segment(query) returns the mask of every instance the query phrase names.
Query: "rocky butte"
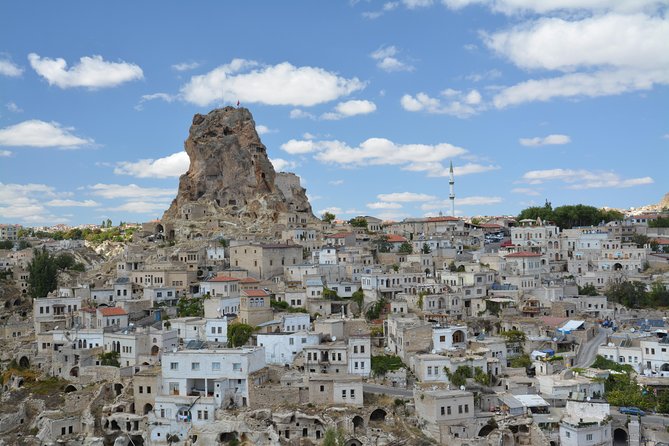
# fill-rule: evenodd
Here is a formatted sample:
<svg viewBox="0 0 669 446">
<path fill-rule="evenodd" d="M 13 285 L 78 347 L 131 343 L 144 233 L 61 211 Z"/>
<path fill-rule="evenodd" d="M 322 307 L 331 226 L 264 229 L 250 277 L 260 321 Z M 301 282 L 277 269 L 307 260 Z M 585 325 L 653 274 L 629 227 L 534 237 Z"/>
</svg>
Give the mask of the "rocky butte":
<svg viewBox="0 0 669 446">
<path fill-rule="evenodd" d="M 177 195 L 164 215 L 162 220 L 167 238 L 187 239 L 199 236 L 205 237 L 219 233 L 232 234 L 242 232 L 251 232 L 271 236 L 296 223 L 308 224 L 317 221 L 313 214 L 305 189 L 301 187 L 298 176 L 292 173 L 276 172 L 257 133 L 252 115 L 247 108 L 226 107 L 214 110 L 205 115 L 195 114 L 184 146 L 191 162 L 188 171 L 180 177 Z"/>
</svg>

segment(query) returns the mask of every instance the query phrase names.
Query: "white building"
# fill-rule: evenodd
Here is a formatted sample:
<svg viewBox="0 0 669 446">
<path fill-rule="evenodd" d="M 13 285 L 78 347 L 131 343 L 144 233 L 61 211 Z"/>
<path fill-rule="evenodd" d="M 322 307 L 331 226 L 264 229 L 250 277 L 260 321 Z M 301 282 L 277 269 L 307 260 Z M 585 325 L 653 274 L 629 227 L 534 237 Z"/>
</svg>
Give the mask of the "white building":
<svg viewBox="0 0 669 446">
<path fill-rule="evenodd" d="M 597 402 L 567 401 L 566 409 L 564 411 L 565 417 L 561 420 L 559 431 L 560 444 L 563 446 L 607 446 L 611 445 L 613 441 L 611 429 L 610 412 L 609 403 Z"/>
<path fill-rule="evenodd" d="M 302 352 L 305 347 L 310 346 L 317 346 L 320 342 L 320 335 L 303 331 L 297 332 L 283 333 L 265 333 L 257 335 L 257 345 L 265 348 L 265 359 L 266 363 L 280 365 L 292 364 L 296 356 Z"/>
</svg>

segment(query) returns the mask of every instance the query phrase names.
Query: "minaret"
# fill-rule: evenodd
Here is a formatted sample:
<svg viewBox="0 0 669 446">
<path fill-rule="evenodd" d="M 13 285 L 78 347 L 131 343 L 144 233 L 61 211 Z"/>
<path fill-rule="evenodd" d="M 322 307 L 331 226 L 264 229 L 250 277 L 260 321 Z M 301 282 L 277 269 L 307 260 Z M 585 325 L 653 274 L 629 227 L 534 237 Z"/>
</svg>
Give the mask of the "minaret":
<svg viewBox="0 0 669 446">
<path fill-rule="evenodd" d="M 451 207 L 451 216 L 455 217 L 455 204 L 454 183 L 454 174 L 452 162 L 451 160 L 450 165 L 450 171 L 449 188 L 450 192 L 449 196 Z"/>
</svg>

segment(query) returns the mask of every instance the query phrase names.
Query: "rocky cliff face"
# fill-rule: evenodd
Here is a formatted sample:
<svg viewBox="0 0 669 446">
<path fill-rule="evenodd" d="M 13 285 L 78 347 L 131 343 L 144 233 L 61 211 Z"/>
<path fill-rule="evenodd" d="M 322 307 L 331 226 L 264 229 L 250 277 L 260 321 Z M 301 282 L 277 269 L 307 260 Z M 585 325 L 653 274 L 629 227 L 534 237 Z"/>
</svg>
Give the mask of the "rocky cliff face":
<svg viewBox="0 0 669 446">
<path fill-rule="evenodd" d="M 163 216 L 164 221 L 187 220 L 191 222 L 214 218 L 239 219 L 270 224 L 277 222 L 280 214 L 290 212 L 303 212 L 314 218 L 304 189 L 300 185 L 297 176 L 276 173 L 267 155 L 266 148 L 262 143 L 255 129 L 255 123 L 249 109 L 226 107 L 212 111 L 206 115 L 195 114 L 186 144 L 185 149 L 190 159 L 190 166 L 187 172 L 180 177 L 178 192 L 170 207 Z"/>
</svg>

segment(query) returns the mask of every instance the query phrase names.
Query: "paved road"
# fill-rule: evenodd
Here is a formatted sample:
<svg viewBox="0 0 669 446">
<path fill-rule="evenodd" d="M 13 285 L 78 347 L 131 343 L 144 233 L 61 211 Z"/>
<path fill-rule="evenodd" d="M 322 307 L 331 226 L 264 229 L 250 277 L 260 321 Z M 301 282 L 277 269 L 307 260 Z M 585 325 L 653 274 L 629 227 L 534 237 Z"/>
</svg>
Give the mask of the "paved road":
<svg viewBox="0 0 669 446">
<path fill-rule="evenodd" d="M 413 396 L 413 391 L 411 390 L 405 389 L 386 386 L 374 384 L 369 384 L 365 383 L 363 386 L 363 391 L 370 393 L 383 394 L 397 396 L 412 398 Z"/>
<path fill-rule="evenodd" d="M 594 361 L 597 354 L 598 347 L 604 343 L 609 332 L 608 328 L 599 327 L 597 335 L 592 339 L 581 346 L 576 360 L 576 367 L 589 367 Z"/>
<path fill-rule="evenodd" d="M 646 413 L 648 414 L 640 417 L 641 423 L 644 424 L 655 424 L 667 426 L 669 425 L 669 416 L 665 416 L 654 414 L 650 414 Z M 628 415 L 620 413 L 617 407 L 611 407 L 610 410 L 611 416 L 620 421 L 624 423 L 627 419 Z M 630 418 L 634 418 L 636 416 L 629 415 Z"/>
</svg>

